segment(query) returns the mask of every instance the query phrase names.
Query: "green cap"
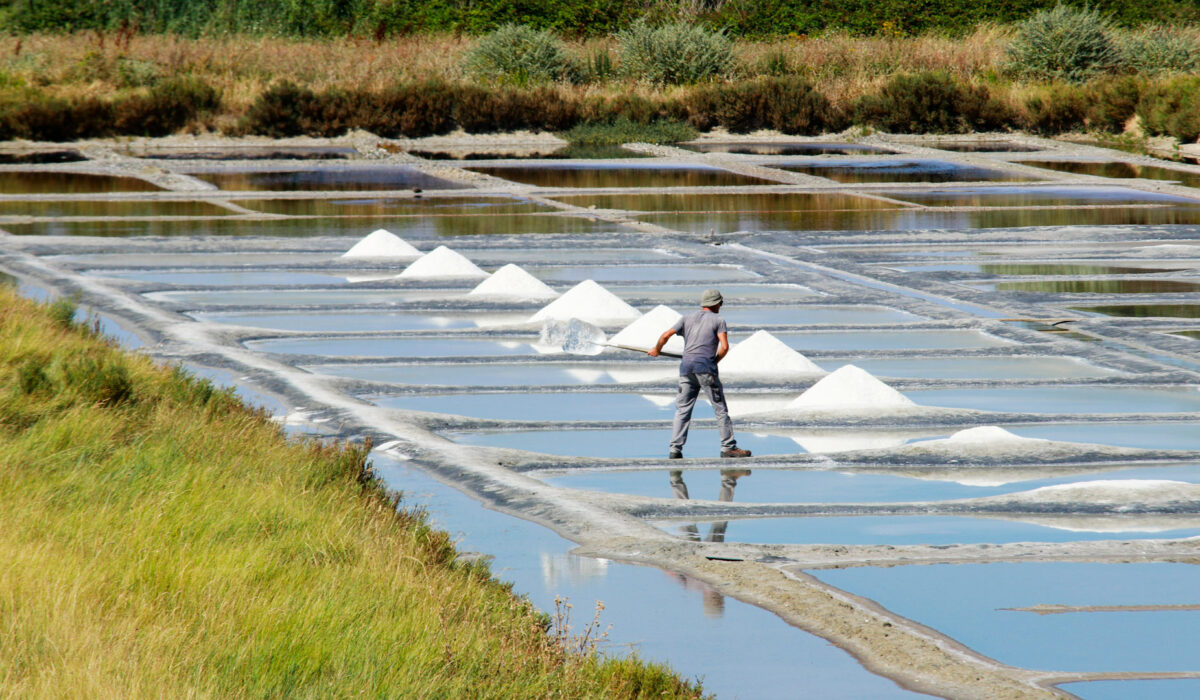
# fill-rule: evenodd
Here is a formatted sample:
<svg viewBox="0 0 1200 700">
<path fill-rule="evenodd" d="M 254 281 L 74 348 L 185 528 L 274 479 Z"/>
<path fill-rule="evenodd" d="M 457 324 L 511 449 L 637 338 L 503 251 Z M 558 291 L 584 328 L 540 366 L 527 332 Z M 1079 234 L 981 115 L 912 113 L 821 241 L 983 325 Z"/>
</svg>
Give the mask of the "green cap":
<svg viewBox="0 0 1200 700">
<path fill-rule="evenodd" d="M 701 307 L 714 307 L 723 303 L 723 298 L 720 292 L 716 289 L 707 289 L 701 296 Z"/>
</svg>

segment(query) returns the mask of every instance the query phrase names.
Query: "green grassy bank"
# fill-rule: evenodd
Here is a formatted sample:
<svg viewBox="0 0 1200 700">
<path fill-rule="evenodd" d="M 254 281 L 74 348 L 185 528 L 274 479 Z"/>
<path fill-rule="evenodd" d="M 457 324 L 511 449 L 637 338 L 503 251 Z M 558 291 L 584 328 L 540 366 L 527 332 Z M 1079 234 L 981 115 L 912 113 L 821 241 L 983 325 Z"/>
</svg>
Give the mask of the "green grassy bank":
<svg viewBox="0 0 1200 700">
<path fill-rule="evenodd" d="M 115 347 L 72 319 L 71 304 L 37 305 L 0 286 L 0 680 L 0 697 L 235 697 L 544 698 L 699 697 L 699 691 L 658 665 L 573 651 L 579 644 L 547 630 L 548 619 L 491 578 L 484 567 L 457 564 L 448 536 L 427 526 L 421 514 L 397 508 L 366 467 L 363 447 L 290 443 L 261 412 L 245 407 L 228 392 Z"/>
</svg>

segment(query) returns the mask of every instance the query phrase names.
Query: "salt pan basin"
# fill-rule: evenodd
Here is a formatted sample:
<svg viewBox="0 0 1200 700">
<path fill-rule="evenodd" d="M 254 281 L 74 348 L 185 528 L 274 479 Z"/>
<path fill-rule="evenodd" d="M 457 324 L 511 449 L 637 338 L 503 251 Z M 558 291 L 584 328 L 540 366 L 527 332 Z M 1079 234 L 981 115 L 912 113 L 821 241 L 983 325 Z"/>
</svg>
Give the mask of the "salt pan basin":
<svg viewBox="0 0 1200 700">
<path fill-rule="evenodd" d="M 566 427 L 549 430 L 486 432 L 459 431 L 446 433 L 447 437 L 462 444 L 511 448 L 552 455 L 599 458 L 666 458 L 671 437 L 670 425 L 665 425 L 660 429 L 624 429 L 586 430 Z M 711 412 L 698 407 L 693 416 L 694 421 L 684 450 L 685 458 L 715 458 L 721 451 L 719 436 L 715 426 L 696 423 L 696 418 L 711 418 Z M 795 443 L 785 438 L 741 432 L 734 425 L 739 447 L 750 449 L 756 456 L 794 454 L 799 451 Z M 658 471 L 665 484 L 666 470 Z M 659 491 L 652 495 L 665 495 Z"/>
<path fill-rule="evenodd" d="M 575 385 L 603 385 L 642 382 L 652 383 L 663 388 L 672 388 L 677 384 L 678 370 L 670 363 L 605 363 L 587 362 L 558 364 L 536 363 L 501 363 L 409 364 L 401 365 L 372 362 L 368 364 L 315 365 L 304 368 L 317 373 L 369 381 L 404 385 L 465 387 L 474 386 L 503 387 Z"/>
<path fill-rule="evenodd" d="M 330 332 L 421 330 L 429 329 L 467 329 L 520 324 L 526 319 L 526 314 L 486 313 L 434 313 L 426 314 L 380 311 L 376 312 L 241 313 L 199 312 L 189 314 L 198 321 L 285 331 Z"/>
<path fill-rule="evenodd" d="M 1005 563 L 854 568 L 808 572 L 829 584 L 874 600 L 891 611 L 931 627 L 1000 662 L 1023 667 L 1062 671 L 1114 672 L 1195 671 L 1200 664 L 1195 650 L 1200 649 L 1200 611 L 1086 611 L 1087 606 L 1194 605 L 1200 584 L 1200 567 L 1176 563 L 1097 564 L 1093 563 Z M 1046 605 L 1068 606 L 1079 611 L 1056 614 L 1037 614 L 1029 609 Z M 1121 697 L 1156 697 L 1127 695 Z"/>
<path fill-rule="evenodd" d="M 252 350 L 289 355 L 309 355 L 331 357 L 414 358 L 530 356 L 541 354 L 533 339 L 513 338 L 509 339 L 449 338 L 438 337 L 418 338 L 395 336 L 383 337 L 278 338 L 247 341 L 245 345 Z M 549 348 L 540 348 L 545 353 Z"/>
</svg>

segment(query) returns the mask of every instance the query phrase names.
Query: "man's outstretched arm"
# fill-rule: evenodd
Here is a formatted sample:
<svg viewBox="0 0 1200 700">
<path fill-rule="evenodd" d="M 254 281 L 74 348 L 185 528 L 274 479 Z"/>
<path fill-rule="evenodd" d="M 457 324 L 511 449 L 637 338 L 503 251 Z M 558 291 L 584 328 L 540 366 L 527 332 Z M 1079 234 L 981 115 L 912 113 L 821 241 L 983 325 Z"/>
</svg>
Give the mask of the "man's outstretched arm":
<svg viewBox="0 0 1200 700">
<path fill-rule="evenodd" d="M 663 333 L 658 340 L 654 348 L 647 352 L 648 356 L 658 357 L 662 349 L 668 341 L 675 333 L 675 329 L 669 329 Z"/>
<path fill-rule="evenodd" d="M 718 340 L 718 347 L 716 353 L 716 361 L 720 362 L 729 350 L 729 346 L 726 332 L 720 332 L 717 334 Z"/>
</svg>

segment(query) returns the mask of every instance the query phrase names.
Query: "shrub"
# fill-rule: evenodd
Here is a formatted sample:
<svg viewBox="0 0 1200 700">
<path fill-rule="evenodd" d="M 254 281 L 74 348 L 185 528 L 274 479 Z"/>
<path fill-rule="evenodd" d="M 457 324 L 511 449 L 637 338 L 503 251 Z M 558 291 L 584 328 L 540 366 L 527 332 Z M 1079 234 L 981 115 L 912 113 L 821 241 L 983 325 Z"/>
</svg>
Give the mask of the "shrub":
<svg viewBox="0 0 1200 700">
<path fill-rule="evenodd" d="M 45 362 L 36 358 L 29 358 L 18 367 L 18 386 L 21 393 L 27 395 L 51 389 L 51 383 L 45 372 Z"/>
<path fill-rule="evenodd" d="M 861 96 L 853 105 L 854 123 L 869 125 L 886 131 L 898 133 L 957 133 L 994 130 L 1010 125 L 1015 120 L 1009 109 L 999 100 L 993 98 L 985 86 L 960 84 L 951 74 L 941 71 L 897 75 L 885 85 L 878 94 Z"/>
<path fill-rule="evenodd" d="M 1059 4 L 1052 9 L 1040 11 L 1017 26 L 1016 36 L 1007 51 L 1011 67 L 1016 73 L 1037 78 L 1082 82 L 1101 72 L 1114 68 L 1120 59 L 1114 40 L 1110 21 L 1095 10 L 1088 8 L 1081 9 Z"/>
<path fill-rule="evenodd" d="M 301 87 L 289 81 L 282 81 L 261 92 L 250 106 L 242 120 L 241 129 L 247 132 L 276 138 L 302 135 L 308 132 L 311 127 L 312 116 L 316 112 L 317 100 L 315 93 L 307 87 Z"/>
<path fill-rule="evenodd" d="M 574 145 L 596 146 L 615 145 L 633 142 L 667 144 L 690 140 L 697 136 L 696 131 L 683 122 L 666 119 L 659 119 L 649 123 L 633 121 L 627 117 L 619 117 L 608 123 L 580 124 L 563 133 L 562 137 Z"/>
<path fill-rule="evenodd" d="M 106 356 L 100 359 L 92 357 L 84 357 L 74 362 L 65 363 L 64 372 L 64 379 L 67 386 L 76 389 L 83 396 L 99 405 L 117 405 L 133 398 L 133 386 L 128 369 L 120 358 Z"/>
<path fill-rule="evenodd" d="M 1193 72 L 1200 68 L 1200 36 L 1194 31 L 1187 31 L 1166 27 L 1149 27 L 1136 32 L 1122 33 L 1116 41 L 1122 66 L 1134 72 L 1149 75 L 1171 72 Z"/>
<path fill-rule="evenodd" d="M 689 84 L 728 74 L 733 64 L 732 43 L 724 34 L 681 22 L 654 27 L 642 19 L 616 35 L 619 43 L 620 70 L 625 75 L 659 84 Z"/>
<path fill-rule="evenodd" d="M 504 89 L 492 90 L 475 87 L 464 87 L 459 89 L 454 112 L 454 120 L 461 128 L 470 133 L 527 129 L 538 129 L 556 131 L 568 128 L 575 123 L 577 111 L 575 103 L 562 97 L 557 91 L 549 88 L 539 88 L 531 90 Z"/>
<path fill-rule="evenodd" d="M 775 129 L 784 133 L 812 135 L 842 128 L 842 118 L 825 96 L 815 89 L 811 83 L 801 78 L 763 78 L 750 82 L 716 86 L 696 90 L 683 99 L 690 125 L 705 131 L 719 124 L 736 133 L 743 133 L 764 128 Z"/>
<path fill-rule="evenodd" d="M 540 30 L 521 25 L 509 24 L 501 27 L 479 39 L 475 45 L 467 54 L 464 66 L 468 73 L 479 78 L 521 85 L 530 83 L 572 79 L 576 74 L 576 70 L 563 42 L 548 30 Z"/>
<path fill-rule="evenodd" d="M 1200 138 L 1200 77 L 1180 77 L 1169 81 L 1148 86 L 1138 103 L 1136 111 L 1145 130 L 1152 135 L 1170 135 L 1184 142 L 1192 142 Z"/>
<path fill-rule="evenodd" d="M 77 326 L 75 319 L 78 307 L 77 303 L 74 299 L 67 297 L 60 297 L 49 304 L 47 310 L 52 321 L 57 325 L 65 329 L 75 329 Z"/>
<path fill-rule="evenodd" d="M 1126 123 L 1134 114 L 1144 88 L 1144 81 L 1134 76 L 1123 76 L 1097 82 L 1088 86 L 1086 120 L 1089 128 L 1116 133 L 1124 132 Z"/>
<path fill-rule="evenodd" d="M 376 95 L 361 100 L 367 103 L 367 118 L 349 119 L 350 125 L 368 130 L 385 137 L 420 137 L 448 133 L 454 129 L 454 111 L 457 95 L 454 87 L 443 81 L 430 81 L 398 85 L 386 89 Z"/>
<path fill-rule="evenodd" d="M 116 134 L 129 135 L 164 136 L 177 131 L 198 115 L 213 111 L 219 107 L 219 96 L 215 89 L 194 78 L 177 78 L 158 83 L 145 95 L 136 95 L 114 104 L 113 129 Z"/>
<path fill-rule="evenodd" d="M 1051 135 L 1077 130 L 1084 126 L 1090 104 L 1083 89 L 1073 86 L 1060 84 L 1051 86 L 1027 99 L 1024 105 L 1025 112 L 1022 119 L 1023 128 L 1038 134 Z"/>
</svg>

